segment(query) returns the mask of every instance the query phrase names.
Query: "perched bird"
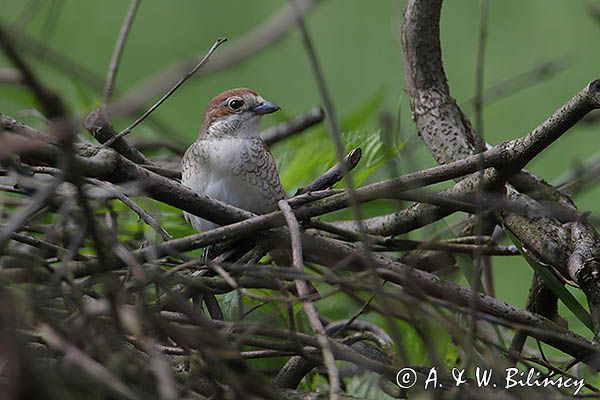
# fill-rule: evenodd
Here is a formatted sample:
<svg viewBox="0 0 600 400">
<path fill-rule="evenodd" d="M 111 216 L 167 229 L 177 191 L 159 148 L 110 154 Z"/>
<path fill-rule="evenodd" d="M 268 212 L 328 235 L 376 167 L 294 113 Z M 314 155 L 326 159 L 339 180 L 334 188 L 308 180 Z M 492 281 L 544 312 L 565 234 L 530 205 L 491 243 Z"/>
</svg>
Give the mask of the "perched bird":
<svg viewBox="0 0 600 400">
<path fill-rule="evenodd" d="M 280 107 L 264 99 L 255 91 L 244 88 L 239 88 L 225 91 L 212 99 L 205 110 L 198 138 L 185 152 L 182 162 L 182 183 L 200 194 L 206 195 L 254 213 L 262 214 L 274 211 L 277 207 L 277 202 L 286 197 L 280 181 L 275 160 L 264 142 L 259 136 L 259 126 L 262 116 L 278 111 Z M 185 213 L 185 218 L 197 230 L 208 230 L 218 225 L 193 215 Z"/>
</svg>

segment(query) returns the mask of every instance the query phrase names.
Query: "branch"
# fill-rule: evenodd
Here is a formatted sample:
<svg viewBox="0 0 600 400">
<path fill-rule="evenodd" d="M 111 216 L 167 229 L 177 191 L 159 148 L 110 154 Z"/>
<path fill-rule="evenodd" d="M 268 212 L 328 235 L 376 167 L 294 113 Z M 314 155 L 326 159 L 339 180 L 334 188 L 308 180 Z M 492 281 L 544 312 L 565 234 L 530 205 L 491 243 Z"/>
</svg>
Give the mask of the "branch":
<svg viewBox="0 0 600 400">
<path fill-rule="evenodd" d="M 529 292 L 526 306 L 526 310 L 540 315 L 553 321 L 556 321 L 558 314 L 558 298 L 549 287 L 545 285 L 542 278 L 538 274 L 534 274 Z M 510 348 L 511 352 L 518 354 L 522 352 L 527 336 L 526 332 L 520 331 L 516 331 L 511 343 Z"/>
<path fill-rule="evenodd" d="M 375 250 L 387 251 L 424 250 L 435 250 L 460 253 L 473 254 L 478 251 L 484 255 L 494 255 L 511 256 L 520 254 L 515 245 L 505 246 L 495 246 L 494 243 L 485 243 L 481 244 L 473 243 L 458 243 L 450 241 L 438 241 L 435 239 L 424 241 L 419 241 L 403 239 L 384 238 L 380 236 L 367 235 L 369 242 L 373 245 Z M 337 225 L 316 220 L 313 220 L 307 224 L 309 228 L 314 228 L 340 236 L 344 239 L 352 241 L 356 241 L 361 240 L 354 230 L 346 230 Z"/>
<path fill-rule="evenodd" d="M 483 138 L 483 119 L 482 115 L 483 111 L 483 85 L 485 52 L 485 47 L 487 35 L 487 30 L 488 12 L 489 4 L 488 0 L 481 0 L 480 19 L 477 56 L 476 63 L 475 86 L 474 104 L 476 132 Z"/>
<path fill-rule="evenodd" d="M 303 188 L 299 188 L 296 193 L 295 196 L 306 193 L 326 189 L 331 187 L 336 183 L 343 179 L 345 173 L 349 172 L 357 166 L 361 158 L 362 154 L 361 148 L 355 148 L 343 158 L 343 160 L 337 163 L 316 179 Z"/>
<path fill-rule="evenodd" d="M 598 244 L 600 240 L 594 229 L 589 229 L 589 224 L 585 221 L 581 221 L 570 224 L 571 236 L 571 240 L 575 245 L 573 250 L 567 261 L 567 268 L 569 272 L 569 276 L 573 277 L 587 297 L 591 314 L 593 325 L 595 329 L 595 339 L 600 340 L 600 285 L 598 285 L 598 278 L 600 275 L 600 264 Z"/>
<path fill-rule="evenodd" d="M 25 83 L 22 73 L 19 70 L 10 68 L 0 68 L 0 84 L 5 85 L 20 85 Z"/>
<path fill-rule="evenodd" d="M 131 27 L 139 5 L 140 0 L 131 0 L 129 9 L 121 28 L 117 41 L 114 48 L 113 53 L 109 67 L 103 92 L 103 104 L 106 106 L 110 98 L 115 80 L 127 37 Z"/>
<path fill-rule="evenodd" d="M 104 109 L 98 108 L 91 111 L 86 117 L 83 122 L 84 127 L 97 139 L 100 144 L 105 144 L 111 140 L 113 140 L 110 146 L 126 158 L 138 164 L 152 165 L 154 163 L 138 150 L 130 145 L 124 138 L 115 138 L 117 133 L 107 120 Z"/>
<path fill-rule="evenodd" d="M 407 6 L 402 33 L 406 79 L 411 102 L 411 109 L 420 134 L 438 162 L 450 162 L 481 151 L 484 143 L 475 136 L 467 119 L 450 95 L 442 64 L 439 37 L 439 22 L 442 0 L 410 0 Z M 505 143 L 505 150 L 515 157 L 504 165 L 496 165 L 507 178 L 516 174 L 530 161 L 588 113 L 600 106 L 600 79 L 589 84 L 531 133 L 523 138 Z M 558 221 L 548 218 L 529 218 L 501 211 L 498 215 L 524 245 L 549 264 L 569 275 L 565 269 L 566 261 L 574 247 L 569 235 Z M 597 293 L 587 285 L 586 293 L 590 304 L 596 304 Z M 519 194 L 509 190 L 509 199 L 519 199 Z M 597 233 L 588 225 L 589 237 L 597 237 Z M 485 163 L 486 151 L 480 155 L 481 164 Z M 600 248 L 600 241 L 594 248 Z M 600 331 L 600 324 L 595 330 Z"/>
<path fill-rule="evenodd" d="M 270 146 L 297 133 L 299 133 L 323 121 L 324 115 L 322 110 L 320 107 L 316 107 L 303 114 L 294 117 L 288 121 L 270 128 L 262 132 L 261 135 L 266 144 Z"/>
<path fill-rule="evenodd" d="M 308 299 L 303 301 L 303 307 L 312 328 L 316 335 L 322 351 L 324 363 L 328 373 L 330 389 L 330 400 L 336 400 L 339 398 L 338 394 L 340 390 L 339 372 L 336 366 L 331 344 L 315 308 L 312 302 Z M 290 231 L 290 238 L 292 245 L 292 249 L 293 267 L 302 273 L 303 269 L 303 262 L 301 236 L 299 224 L 288 203 L 284 200 L 281 200 L 277 203 L 283 214 Z M 311 293 L 305 280 L 296 280 L 295 285 L 299 296 L 306 299 Z"/>
<path fill-rule="evenodd" d="M 116 376 L 101 364 L 64 338 L 50 326 L 46 324 L 41 324 L 38 328 L 43 339 L 49 346 L 65 354 L 65 361 L 69 361 L 85 372 L 88 376 L 100 382 L 108 388 L 115 394 L 124 398 L 134 400 L 140 398 Z"/>
<path fill-rule="evenodd" d="M 258 216 L 197 194 L 166 178 L 157 175 L 121 157 L 111 149 L 95 149 L 89 146 L 84 149 L 88 158 L 75 155 L 75 162 L 82 166 L 84 172 L 93 172 L 113 181 L 139 180 L 151 197 L 209 220 L 223 223 L 250 218 L 246 220 L 199 234 L 173 240 L 134 252 L 135 257 L 143 262 L 201 247 L 211 240 L 228 240 L 238 234 L 249 234 L 283 224 L 284 220 L 280 212 Z M 539 339 L 572 355 L 596 368 L 600 368 L 599 351 L 592 343 L 561 328 L 550 321 L 510 306 L 495 299 L 480 294 L 478 301 L 480 311 L 505 321 L 518 324 L 518 328 Z M 440 279 L 425 272 L 414 270 L 407 266 L 378 255 L 372 255 L 380 278 L 399 284 L 406 288 L 420 288 L 426 295 L 460 306 L 467 306 L 473 294 L 470 290 Z M 362 252 L 352 246 L 302 232 L 302 244 L 307 261 L 325 265 L 337 265 L 341 261 L 354 269 L 365 269 Z M 369 198 L 372 192 L 380 192 L 401 190 L 407 187 L 434 181 L 445 175 L 454 175 L 458 171 L 472 173 L 480 166 L 479 156 L 475 155 L 470 161 L 463 160 L 407 175 L 382 183 L 366 186 L 357 190 L 360 196 L 365 188 L 371 191 L 363 194 Z M 346 201 L 344 192 L 318 202 L 325 202 L 325 206 L 306 205 L 295 210 L 296 218 L 300 220 L 307 218 L 317 210 L 329 209 L 331 205 L 339 205 Z M 95 262 L 73 263 L 73 268 L 68 268 L 75 278 L 101 269 Z M 4 128 L 3 122 L 17 130 L 33 136 L 36 132 L 0 115 L 0 127 Z M 484 164 L 502 160 L 502 151 L 491 156 L 484 156 Z M 53 162 L 51 155 L 47 160 Z"/>
<path fill-rule="evenodd" d="M 576 357 L 596 369 L 600 369 L 600 347 L 592 342 L 575 335 L 563 328 L 544 318 L 526 311 L 520 310 L 501 301 L 479 293 L 478 298 L 478 308 L 480 312 L 488 314 L 503 320 L 510 321 L 517 324 L 533 336 Z M 473 295 L 471 290 L 446 281 L 426 272 L 413 269 L 403 264 L 391 261 L 379 255 L 373 255 L 376 264 L 374 266 L 379 276 L 402 286 L 407 290 L 414 288 L 417 292 L 421 291 L 428 296 L 468 308 Z M 306 260 L 323 265 L 333 264 L 345 259 L 349 268 L 359 270 L 366 267 L 361 255 L 353 246 L 341 244 L 311 235 L 302 237 Z"/>
<path fill-rule="evenodd" d="M 445 207 L 417 202 L 407 208 L 392 213 L 370 218 L 364 220 L 365 228 L 367 233 L 375 235 L 391 236 L 398 235 L 409 232 L 430 224 L 443 218 L 457 211 L 456 208 Z M 491 182 L 491 177 L 487 177 L 488 173 L 487 171 L 482 183 L 477 175 L 470 176 L 456 183 L 451 187 L 440 192 L 436 195 L 451 199 L 459 199 L 467 195 L 474 194 L 479 188 Z M 336 223 L 337 226 L 348 229 L 357 229 L 356 225 L 352 220 Z"/>
<path fill-rule="evenodd" d="M 17 51 L 8 33 L 0 25 L 0 46 L 4 51 L 7 57 L 15 66 L 20 72 L 22 81 L 30 88 L 45 111 L 45 115 L 49 118 L 56 118 L 63 117 L 68 115 L 67 109 L 61 99 L 54 93 L 44 86 L 29 66 L 20 55 Z"/>
<path fill-rule="evenodd" d="M 13 214 L 2 227 L 0 231 L 0 253 L 1 253 L 10 237 L 13 232 L 18 232 L 23 224 L 24 224 L 38 212 L 45 207 L 61 181 L 56 179 L 36 191 L 30 202 L 17 213 Z"/>
<path fill-rule="evenodd" d="M 556 58 L 544 62 L 537 65 L 532 68 L 500 82 L 490 87 L 483 92 L 482 104 L 485 106 L 507 97 L 517 92 L 542 81 L 553 77 L 559 72 L 564 70 L 570 65 L 570 61 L 565 54 Z M 465 113 L 471 112 L 474 108 L 475 98 L 470 98 L 460 105 Z"/>
<path fill-rule="evenodd" d="M 396 198 L 399 191 L 406 191 L 473 173 L 483 168 L 495 167 L 501 169 L 532 155 L 525 143 L 535 147 L 535 141 L 526 137 L 501 144 L 482 153 L 446 164 L 434 167 L 356 189 L 357 199 L 362 202 L 383 198 Z M 180 198 L 183 192 L 193 193 L 174 182 L 124 160 L 120 160 L 105 149 L 99 150 L 89 146 L 86 150 L 86 157 L 79 159 L 80 166 L 87 171 L 87 176 L 105 178 L 114 183 L 118 183 L 128 179 L 140 179 L 150 196 L 164 200 L 176 201 L 180 208 L 201 217 L 221 224 L 235 222 L 223 214 L 218 214 L 224 219 L 215 219 L 215 214 L 207 213 L 206 204 L 218 205 L 218 209 L 240 210 L 216 201 L 199 201 L 200 196 L 194 193 L 192 198 L 188 198 L 189 203 Z M 345 208 L 349 203 L 349 193 L 343 192 L 298 209 L 296 214 L 299 219 L 304 219 Z M 30 129 L 4 116 L 0 121 L 0 127 L 33 137 L 42 136 L 39 132 Z M 255 229 L 272 228 L 282 221 L 280 214 L 274 213 L 259 217 L 253 221 L 256 225 L 246 222 Z M 579 94 L 574 97 L 587 105 L 594 96 L 589 90 L 597 87 L 590 84 Z M 51 156 L 51 148 L 46 148 L 47 152 L 42 150 L 38 152 L 44 161 L 52 164 L 58 155 Z M 534 131 L 536 136 L 542 135 L 543 129 Z M 546 129 L 555 129 L 554 125 L 546 124 Z M 249 216 L 251 213 L 244 212 L 238 215 L 242 215 Z M 536 151 L 541 151 L 542 147 L 536 146 Z M 571 101 L 570 106 L 576 106 Z M 165 191 L 169 187 L 171 192 Z"/>
<path fill-rule="evenodd" d="M 600 178 L 600 154 L 596 154 L 579 164 L 575 164 L 572 168 L 561 175 L 554 181 L 555 186 L 562 192 L 571 196 L 577 194 L 590 187 Z"/>
<path fill-rule="evenodd" d="M 294 9 L 289 4 L 283 6 L 259 26 L 251 31 L 243 34 L 224 51 L 214 57 L 211 63 L 196 77 L 222 70 L 237 64 L 247 59 L 251 56 L 280 41 L 292 26 L 295 19 Z M 138 112 L 143 109 L 150 99 L 165 91 L 194 66 L 197 56 L 170 66 L 151 77 L 137 87 L 124 94 L 111 104 L 110 108 L 115 111 L 110 115 L 124 115 Z M 319 0 L 301 0 L 300 5 L 303 13 L 307 13 Z"/>
<path fill-rule="evenodd" d="M 166 241 L 172 239 L 172 237 L 152 216 L 113 185 L 107 183 L 93 178 L 87 178 L 90 182 L 105 189 L 133 211 L 149 226 L 157 233 L 161 236 L 162 239 Z"/>
<path fill-rule="evenodd" d="M 184 76 L 172 87 L 153 105 L 144 113 L 130 125 L 112 138 L 108 139 L 104 144 L 104 146 L 110 146 L 115 141 L 123 137 L 129 133 L 142 122 L 175 92 L 179 87 L 199 70 L 203 66 L 207 63 L 210 57 L 219 46 L 227 40 L 226 38 L 218 38 L 211 47 L 203 58 Z"/>
<path fill-rule="evenodd" d="M 450 95 L 442 62 L 441 47 L 439 40 L 439 22 L 442 0 L 425 0 L 421 1 L 409 1 L 406 8 L 402 30 L 402 38 L 406 85 L 410 100 L 410 105 L 419 134 L 439 163 L 445 163 L 469 156 L 485 149 L 483 141 L 476 136 L 467 118 L 460 110 L 454 99 Z"/>
</svg>

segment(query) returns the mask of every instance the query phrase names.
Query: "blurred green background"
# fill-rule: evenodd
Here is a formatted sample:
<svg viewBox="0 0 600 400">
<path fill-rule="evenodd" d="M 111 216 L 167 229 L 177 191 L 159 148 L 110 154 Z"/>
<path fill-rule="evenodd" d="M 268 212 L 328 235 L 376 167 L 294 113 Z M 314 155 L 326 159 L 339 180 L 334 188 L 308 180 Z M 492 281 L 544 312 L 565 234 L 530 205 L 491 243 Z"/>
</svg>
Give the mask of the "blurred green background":
<svg viewBox="0 0 600 400">
<path fill-rule="evenodd" d="M 600 76 L 598 43 L 600 23 L 592 17 L 589 7 L 600 2 L 569 0 L 503 0 L 490 2 L 485 64 L 485 88 L 489 87 L 561 56 L 567 67 L 549 79 L 537 83 L 485 107 L 485 139 L 492 144 L 527 133 L 587 83 Z M 404 1 L 323 0 L 307 15 L 308 24 L 340 119 L 348 121 L 346 128 L 359 132 L 354 141 L 377 131 L 382 113 L 402 116 L 400 124 L 404 138 L 414 131 L 405 94 L 400 41 L 399 37 Z M 127 43 L 116 85 L 117 93 L 123 93 L 178 60 L 201 56 L 220 35 L 230 39 L 221 49 L 231 45 L 285 4 L 282 0 L 241 1 L 143 0 Z M 137 136 L 161 135 L 166 139 L 186 144 L 193 140 L 199 127 L 204 106 L 212 96 L 225 89 L 241 86 L 254 88 L 282 107 L 283 112 L 266 120 L 266 124 L 276 123 L 319 104 L 319 96 L 297 30 L 291 27 L 290 32 L 279 42 L 238 65 L 188 82 L 157 111 L 156 115 L 172 128 L 166 136 L 145 123 L 131 134 Z M 104 78 L 118 32 L 129 5 L 127 0 L 47 0 L 43 1 L 1 0 L 0 21 L 4 27 L 23 29 L 49 47 L 65 54 Z M 446 1 L 443 9 L 441 30 L 445 67 L 453 96 L 461 103 L 474 95 L 480 2 L 475 0 Z M 565 171 L 598 151 L 598 125 L 588 124 L 575 127 L 529 166 L 534 172 L 551 181 Z M 326 168 L 324 160 L 303 171 L 300 157 L 320 154 L 316 149 L 327 138 L 325 129 L 319 128 L 286 144 L 276 144 L 274 151 L 280 163 L 285 187 L 291 191 L 301 176 L 307 182 Z M 90 89 L 47 65 L 43 52 L 25 57 L 50 87 L 63 95 L 74 112 L 80 116 L 101 103 L 101 93 Z M 494 261 L 497 297 L 522 307 L 526 297 L 531 274 L 530 269 L 520 257 Z M 0 111 L 30 123 L 35 119 L 23 111 L 36 106 L 34 100 L 23 88 L 3 85 L 0 89 Z M 413 150 L 396 160 L 402 171 L 434 165 L 433 159 L 419 142 Z M 599 212 L 598 190 L 590 190 L 577 198 L 580 209 Z M 135 117 L 114 121 L 117 128 L 125 128 Z M 368 209 L 370 215 L 387 209 L 383 206 Z M 10 66 L 4 56 L 0 54 L 0 67 Z M 29 15 L 24 10 L 32 4 L 37 11 Z M 386 177 L 385 172 L 380 172 L 369 179 Z M 575 319 L 566 312 L 569 321 L 576 325 Z"/>
</svg>

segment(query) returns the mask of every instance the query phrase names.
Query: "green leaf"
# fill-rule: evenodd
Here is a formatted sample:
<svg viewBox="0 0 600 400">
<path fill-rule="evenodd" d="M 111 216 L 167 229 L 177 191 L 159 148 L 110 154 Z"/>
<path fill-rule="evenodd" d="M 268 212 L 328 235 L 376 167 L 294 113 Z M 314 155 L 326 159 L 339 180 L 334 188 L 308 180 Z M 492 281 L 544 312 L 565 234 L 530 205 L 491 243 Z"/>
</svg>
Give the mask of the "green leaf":
<svg viewBox="0 0 600 400">
<path fill-rule="evenodd" d="M 379 385 L 380 375 L 370 372 L 363 373 L 353 376 L 348 383 L 346 389 L 346 393 L 357 398 L 371 400 L 392 400 L 393 398 L 380 389 Z"/>
<path fill-rule="evenodd" d="M 447 350 L 444 359 L 444 365 L 448 368 L 450 369 L 458 366 L 459 365 L 460 355 L 459 348 L 454 343 L 450 342 L 447 347 Z"/>
<path fill-rule="evenodd" d="M 353 172 L 354 181 L 355 185 L 360 185 L 367 178 L 381 167 L 385 162 L 398 155 L 405 142 L 395 143 L 393 145 L 387 144 L 381 136 L 381 132 L 379 130 L 371 132 L 364 132 L 351 136 L 348 141 L 348 148 L 362 147 L 363 153 L 358 169 L 357 167 Z"/>
<path fill-rule="evenodd" d="M 544 282 L 552 291 L 565 305 L 581 322 L 593 332 L 593 326 L 591 316 L 587 311 L 548 268 L 540 264 L 528 255 L 527 251 L 524 250 L 520 241 L 509 229 L 504 229 L 513 243 L 519 250 L 526 261 L 543 280 Z"/>
<path fill-rule="evenodd" d="M 458 265 L 467 281 L 468 281 L 471 288 L 476 287 L 475 283 L 476 272 L 474 262 L 473 264 L 473 259 L 466 254 L 457 253 L 453 255 L 456 260 Z M 484 287 L 480 279 L 478 283 L 479 291 L 481 292 L 485 292 Z"/>
<path fill-rule="evenodd" d="M 239 306 L 240 298 L 239 293 L 236 289 L 232 291 L 219 296 L 219 303 L 221 307 L 224 317 L 226 321 L 236 321 L 239 317 L 240 311 Z"/>
<path fill-rule="evenodd" d="M 293 193 L 298 188 L 308 183 L 324 172 L 336 162 L 334 147 L 328 132 L 325 128 L 321 127 L 286 141 L 285 146 L 275 150 L 279 163 L 280 175 L 282 183 L 289 193 Z M 386 146 L 377 130 L 363 128 L 374 116 L 384 99 L 384 90 L 380 89 L 366 101 L 344 118 L 341 123 L 342 139 L 346 152 L 356 147 L 361 147 L 363 151 L 362 159 L 354 174 L 356 185 L 361 182 L 375 171 L 387 160 L 399 152 L 400 146 Z"/>
</svg>

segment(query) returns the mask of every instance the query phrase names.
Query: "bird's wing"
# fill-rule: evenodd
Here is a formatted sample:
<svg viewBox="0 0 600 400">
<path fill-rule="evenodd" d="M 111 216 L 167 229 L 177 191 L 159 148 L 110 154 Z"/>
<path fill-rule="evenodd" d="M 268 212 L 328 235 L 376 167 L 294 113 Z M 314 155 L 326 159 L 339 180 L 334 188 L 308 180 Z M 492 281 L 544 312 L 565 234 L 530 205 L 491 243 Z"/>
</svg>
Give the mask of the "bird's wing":
<svg viewBox="0 0 600 400">
<path fill-rule="evenodd" d="M 258 137 L 254 137 L 249 140 L 245 140 L 240 152 L 241 162 L 240 166 L 244 171 L 243 176 L 248 176 L 255 175 L 258 179 L 255 184 L 264 194 L 268 198 L 273 200 L 273 204 L 276 204 L 278 200 L 285 198 L 286 195 L 281 184 L 275 160 L 264 141 Z"/>
</svg>

